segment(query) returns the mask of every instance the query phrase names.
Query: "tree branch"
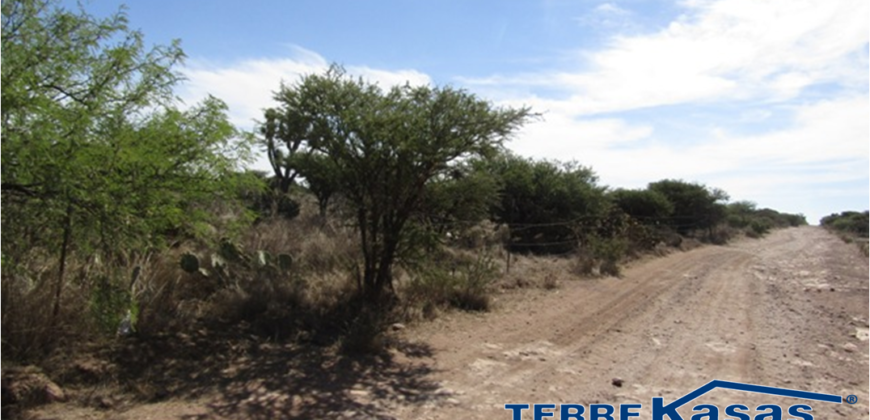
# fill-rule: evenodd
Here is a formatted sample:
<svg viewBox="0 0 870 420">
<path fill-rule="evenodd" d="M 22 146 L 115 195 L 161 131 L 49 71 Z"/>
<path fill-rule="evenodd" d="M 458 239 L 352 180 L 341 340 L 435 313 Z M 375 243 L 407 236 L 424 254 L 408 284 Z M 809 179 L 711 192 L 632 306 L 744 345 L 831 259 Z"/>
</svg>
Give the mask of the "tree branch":
<svg viewBox="0 0 870 420">
<path fill-rule="evenodd" d="M 15 192 L 31 197 L 38 197 L 37 193 L 30 188 L 34 187 L 39 185 L 35 184 L 26 185 L 11 183 L 4 182 L 0 184 L 0 190 L 4 191 Z"/>
</svg>

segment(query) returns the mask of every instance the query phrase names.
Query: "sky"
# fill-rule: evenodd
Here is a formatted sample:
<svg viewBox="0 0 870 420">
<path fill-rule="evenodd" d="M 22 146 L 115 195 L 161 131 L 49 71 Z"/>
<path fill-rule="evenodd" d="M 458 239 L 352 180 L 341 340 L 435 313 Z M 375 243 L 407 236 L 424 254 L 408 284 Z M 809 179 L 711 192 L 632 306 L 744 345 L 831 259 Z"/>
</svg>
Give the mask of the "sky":
<svg viewBox="0 0 870 420">
<path fill-rule="evenodd" d="M 733 201 L 748 200 L 779 211 L 804 214 L 813 225 L 824 215 L 845 210 L 866 210 L 870 204 L 870 3 L 866 0 L 627 0 L 623 1 L 557 0 L 322 1 L 130 0 L 125 4 L 131 27 L 142 31 L 148 44 L 166 44 L 178 38 L 188 58 L 181 70 L 187 79 L 176 92 L 189 105 L 211 94 L 227 102 L 231 119 L 240 129 L 253 130 L 281 83 L 295 83 L 302 75 L 322 72 L 332 63 L 342 64 L 348 72 L 385 87 L 407 83 L 459 87 L 501 106 L 529 106 L 543 117 L 518 130 L 506 147 L 523 156 L 576 162 L 593 168 L 602 184 L 615 188 L 641 188 L 660 179 L 680 179 L 726 190 Z M 90 13 L 103 17 L 118 9 L 122 2 L 93 0 L 84 5 Z M 255 166 L 269 168 L 263 158 Z"/>
</svg>

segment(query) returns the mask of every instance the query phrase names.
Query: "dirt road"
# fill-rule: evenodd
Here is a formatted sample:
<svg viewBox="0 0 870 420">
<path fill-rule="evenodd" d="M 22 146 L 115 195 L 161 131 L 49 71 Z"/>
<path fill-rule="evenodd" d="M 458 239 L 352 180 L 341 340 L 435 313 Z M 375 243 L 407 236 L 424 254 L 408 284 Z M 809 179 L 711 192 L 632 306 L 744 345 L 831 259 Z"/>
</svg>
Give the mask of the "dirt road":
<svg viewBox="0 0 870 420">
<path fill-rule="evenodd" d="M 293 378 L 294 367 L 286 373 L 272 369 L 270 379 L 240 395 L 222 387 L 193 399 L 127 407 L 123 413 L 104 413 L 108 418 L 276 418 L 287 417 L 439 419 L 510 419 L 505 403 L 643 404 L 640 418 L 648 418 L 651 397 L 660 396 L 671 401 L 714 379 L 726 380 L 840 395 L 858 395 L 858 404 L 812 403 L 815 419 L 855 419 L 868 417 L 868 261 L 856 248 L 814 226 L 775 231 L 761 240 L 744 240 L 725 246 L 708 246 L 635 264 L 619 279 L 567 280 L 556 290 L 531 289 L 500 295 L 495 311 L 487 314 L 455 314 L 402 331 L 405 345 L 391 351 L 389 361 L 373 368 L 343 367 L 340 371 Z M 690 404 L 744 404 L 753 409 L 765 402 L 787 406 L 801 401 L 717 389 Z M 287 387 L 288 381 L 323 381 L 320 386 Z M 691 407 L 679 410 L 686 420 L 692 416 Z M 619 388 L 611 383 L 615 377 L 623 381 Z M 278 395 L 305 391 L 308 395 Z"/>
<path fill-rule="evenodd" d="M 816 418 L 867 418 L 868 399 L 868 346 L 867 341 L 868 285 L 867 260 L 855 249 L 818 228 L 807 227 L 777 231 L 762 240 L 747 240 L 727 246 L 710 246 L 649 261 L 627 270 L 623 278 L 567 282 L 561 289 L 506 303 L 500 312 L 482 317 L 458 317 L 438 326 L 424 327 L 416 336 L 434 346 L 435 379 L 453 393 L 448 403 L 402 410 L 402 418 L 510 418 L 504 403 L 641 403 L 648 409 L 651 397 L 662 396 L 669 402 L 714 379 L 728 380 L 841 395 L 858 395 L 857 405 L 813 403 Z M 700 401 L 724 405 L 741 402 L 754 408 L 744 393 L 719 390 Z M 794 400 L 771 398 L 758 403 L 796 404 Z M 620 388 L 610 384 L 615 377 L 625 381 Z M 681 411 L 686 419 L 691 417 L 691 411 Z"/>
</svg>

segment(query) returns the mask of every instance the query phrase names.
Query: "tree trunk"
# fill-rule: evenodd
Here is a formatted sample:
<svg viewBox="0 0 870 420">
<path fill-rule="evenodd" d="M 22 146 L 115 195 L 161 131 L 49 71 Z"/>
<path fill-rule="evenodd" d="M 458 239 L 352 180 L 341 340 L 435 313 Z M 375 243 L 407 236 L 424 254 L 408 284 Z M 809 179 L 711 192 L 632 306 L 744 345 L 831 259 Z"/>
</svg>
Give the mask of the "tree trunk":
<svg viewBox="0 0 870 420">
<path fill-rule="evenodd" d="M 64 280 L 66 262 L 67 258 L 72 226 L 71 225 L 71 219 L 73 208 L 71 203 L 68 203 L 64 219 L 63 235 L 57 280 L 55 285 L 53 309 L 52 314 L 52 325 L 56 326 L 58 316 L 59 316 L 61 296 Z"/>
<path fill-rule="evenodd" d="M 320 216 L 322 220 L 326 220 L 327 213 L 329 202 L 330 197 L 326 196 L 328 197 L 318 197 L 319 216 Z"/>
</svg>

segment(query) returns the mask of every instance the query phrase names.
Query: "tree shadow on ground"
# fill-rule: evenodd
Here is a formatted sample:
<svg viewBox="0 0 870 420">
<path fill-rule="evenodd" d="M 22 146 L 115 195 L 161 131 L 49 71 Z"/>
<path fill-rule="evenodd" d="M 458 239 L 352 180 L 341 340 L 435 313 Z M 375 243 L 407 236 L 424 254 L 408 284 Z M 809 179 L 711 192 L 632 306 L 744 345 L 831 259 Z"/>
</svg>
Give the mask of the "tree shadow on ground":
<svg viewBox="0 0 870 420">
<path fill-rule="evenodd" d="M 389 339 L 385 351 L 371 355 L 347 356 L 336 351 L 337 346 L 274 342 L 238 331 L 219 333 L 203 330 L 192 334 L 178 334 L 130 340 L 116 352 L 119 381 L 142 402 L 154 402 L 168 399 L 199 400 L 209 401 L 207 413 L 183 417 L 191 420 L 217 417 L 263 419 L 288 418 L 333 418 L 338 416 L 386 419 L 393 418 L 388 414 L 399 405 L 435 404 L 451 395 L 439 390 L 439 384 L 426 378 L 433 372 L 424 359 L 432 356 L 431 348 L 427 344 L 412 343 L 394 338 Z"/>
</svg>

